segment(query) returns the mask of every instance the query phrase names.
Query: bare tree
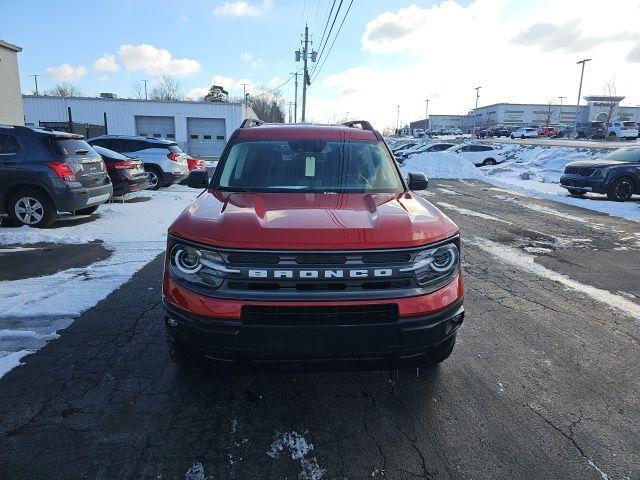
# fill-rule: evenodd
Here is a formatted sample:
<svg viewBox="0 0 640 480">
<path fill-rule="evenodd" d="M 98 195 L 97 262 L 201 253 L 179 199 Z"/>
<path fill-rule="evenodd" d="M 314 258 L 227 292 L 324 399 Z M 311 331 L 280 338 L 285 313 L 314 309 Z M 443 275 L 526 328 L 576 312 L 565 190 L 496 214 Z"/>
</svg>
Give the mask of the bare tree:
<svg viewBox="0 0 640 480">
<path fill-rule="evenodd" d="M 158 80 L 156 84 L 149 93 L 149 99 L 154 100 L 166 101 L 181 100 L 185 97 L 182 93 L 182 86 L 180 81 L 173 77 L 168 75 L 163 75 Z"/>
<path fill-rule="evenodd" d="M 137 99 L 145 99 L 145 92 L 144 87 L 142 82 L 138 81 L 137 81 L 131 86 L 130 98 Z"/>
<path fill-rule="evenodd" d="M 69 82 L 61 82 L 56 85 L 52 88 L 44 91 L 44 95 L 52 96 L 67 97 L 77 97 L 82 96 L 82 91 L 76 86 Z"/>
<path fill-rule="evenodd" d="M 604 84 L 603 89 L 606 97 L 609 99 L 603 103 L 604 112 L 606 116 L 605 124 L 612 122 L 617 111 L 617 102 L 614 98 L 617 92 L 615 84 L 615 78 Z"/>
<path fill-rule="evenodd" d="M 249 99 L 249 104 L 260 120 L 271 123 L 284 123 L 285 119 L 285 100 L 281 94 L 277 91 L 268 90 L 262 87 L 258 87 Z"/>
<path fill-rule="evenodd" d="M 544 123 L 547 128 L 551 123 L 552 118 L 555 113 L 556 108 L 554 102 L 551 98 L 547 103 L 547 107 L 544 114 Z"/>
<path fill-rule="evenodd" d="M 226 102 L 228 99 L 228 93 L 222 86 L 214 85 L 209 89 L 209 91 L 204 97 L 204 101 L 211 102 Z"/>
</svg>

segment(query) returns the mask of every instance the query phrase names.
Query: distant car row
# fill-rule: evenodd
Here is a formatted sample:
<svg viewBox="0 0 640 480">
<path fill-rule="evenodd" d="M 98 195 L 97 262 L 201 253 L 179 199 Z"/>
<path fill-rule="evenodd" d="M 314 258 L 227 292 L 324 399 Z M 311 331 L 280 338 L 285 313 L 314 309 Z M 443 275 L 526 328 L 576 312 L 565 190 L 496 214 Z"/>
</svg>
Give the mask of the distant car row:
<svg viewBox="0 0 640 480">
<path fill-rule="evenodd" d="M 28 127 L 0 125 L 0 217 L 8 217 L 10 222 L 38 227 L 46 227 L 56 219 L 58 211 L 86 215 L 94 213 L 100 205 L 115 196 L 121 196 L 144 189 L 157 189 L 186 179 L 190 169 L 205 169 L 205 161 L 189 158 L 174 142 L 161 139 L 123 136 L 101 136 L 86 141 L 79 135 Z"/>
<path fill-rule="evenodd" d="M 463 133 L 461 129 L 456 127 L 441 127 L 425 130 L 421 128 L 417 128 L 412 130 L 412 136 L 415 138 L 429 137 L 430 138 L 436 136 L 459 136 Z"/>
<path fill-rule="evenodd" d="M 576 137 L 580 139 L 607 139 L 611 140 L 624 139 L 637 139 L 639 135 L 638 123 L 631 121 L 616 121 L 608 124 L 608 126 L 603 122 L 580 122 L 561 128 L 553 126 L 529 126 L 513 127 L 479 128 L 474 131 L 475 136 L 479 138 L 494 137 L 509 137 L 513 139 L 521 139 L 543 137 L 561 138 L 562 137 Z"/>
<path fill-rule="evenodd" d="M 472 143 L 467 143 L 461 144 L 442 142 L 423 143 L 419 142 L 408 142 L 392 150 L 392 152 L 399 163 L 403 163 L 409 157 L 416 154 L 426 153 L 445 152 L 461 156 L 477 166 L 482 166 L 495 165 L 503 161 L 502 156 L 496 148 L 490 145 L 484 145 Z"/>
</svg>

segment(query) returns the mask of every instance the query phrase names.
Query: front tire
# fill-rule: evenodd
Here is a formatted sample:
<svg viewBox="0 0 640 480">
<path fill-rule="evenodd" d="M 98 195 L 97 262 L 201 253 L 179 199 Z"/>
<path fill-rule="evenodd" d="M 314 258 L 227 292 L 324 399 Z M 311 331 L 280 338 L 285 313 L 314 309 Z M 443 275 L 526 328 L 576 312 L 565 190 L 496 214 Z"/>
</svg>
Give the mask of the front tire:
<svg viewBox="0 0 640 480">
<path fill-rule="evenodd" d="M 587 193 L 586 192 L 585 190 L 575 189 L 568 189 L 569 194 L 573 196 L 583 196 Z"/>
<path fill-rule="evenodd" d="M 492 166 L 497 165 L 497 164 L 496 160 L 492 158 L 487 158 L 489 159 L 485 159 L 482 163 L 481 166 Z"/>
<path fill-rule="evenodd" d="M 148 190 L 152 190 L 154 191 L 159 189 L 161 185 L 162 179 L 162 174 L 158 168 L 150 166 L 145 166 L 144 168 L 148 175 L 149 179 L 149 185 Z"/>
<path fill-rule="evenodd" d="M 55 210 L 51 201 L 47 195 L 41 191 L 30 189 L 25 189 L 14 194 L 10 199 L 8 205 L 8 212 L 13 223 L 39 228 L 45 228 L 49 226 L 55 218 Z"/>
<path fill-rule="evenodd" d="M 633 194 L 635 185 L 630 177 L 625 176 L 614 179 L 609 186 L 607 190 L 607 196 L 609 200 L 621 202 L 631 199 Z"/>
</svg>

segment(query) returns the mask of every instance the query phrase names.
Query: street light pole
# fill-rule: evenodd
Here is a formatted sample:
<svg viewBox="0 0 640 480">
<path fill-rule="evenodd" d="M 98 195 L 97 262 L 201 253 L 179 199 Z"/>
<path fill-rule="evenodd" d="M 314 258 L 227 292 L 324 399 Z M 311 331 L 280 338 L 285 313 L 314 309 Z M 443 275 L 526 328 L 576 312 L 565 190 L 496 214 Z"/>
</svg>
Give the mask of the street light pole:
<svg viewBox="0 0 640 480">
<path fill-rule="evenodd" d="M 428 120 L 428 113 L 429 99 L 426 99 L 425 102 L 426 102 L 425 115 L 424 129 L 424 133 L 426 136 Z"/>
<path fill-rule="evenodd" d="M 400 105 L 396 105 L 397 109 L 396 129 L 396 134 L 400 135 L 399 134 L 399 119 Z"/>
<path fill-rule="evenodd" d="M 476 125 L 476 114 L 478 106 L 479 95 L 479 91 L 482 87 L 481 86 L 477 86 L 476 88 L 475 86 L 476 94 L 476 99 L 474 112 L 473 121 L 473 130 L 472 134 L 475 135 Z"/>
<path fill-rule="evenodd" d="M 580 100 L 584 73 L 585 63 L 592 60 L 593 59 L 584 59 L 575 63 L 577 64 L 581 64 L 582 65 L 581 69 L 581 73 L 579 87 L 578 98 L 576 107 L 575 118 L 574 131 L 577 137 L 577 130 L 578 116 Z"/>
<path fill-rule="evenodd" d="M 148 80 L 144 79 L 142 80 L 140 80 L 144 83 L 145 99 L 146 100 L 148 100 L 147 89 L 147 84 Z"/>
<path fill-rule="evenodd" d="M 39 75 L 37 74 L 32 74 L 27 76 L 31 76 L 34 78 L 35 86 L 35 95 L 38 96 L 39 94 L 37 79 Z"/>
<path fill-rule="evenodd" d="M 563 96 L 559 96 L 558 98 L 560 101 L 559 118 L 558 124 L 560 127 L 562 118 L 561 116 L 562 114 L 562 110 L 563 100 L 567 97 Z"/>
</svg>

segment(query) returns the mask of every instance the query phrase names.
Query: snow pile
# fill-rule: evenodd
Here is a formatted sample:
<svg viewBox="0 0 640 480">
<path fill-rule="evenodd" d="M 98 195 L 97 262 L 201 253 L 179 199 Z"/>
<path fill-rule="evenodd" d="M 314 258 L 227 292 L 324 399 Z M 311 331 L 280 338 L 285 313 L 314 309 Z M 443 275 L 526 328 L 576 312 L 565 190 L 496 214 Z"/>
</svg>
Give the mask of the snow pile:
<svg viewBox="0 0 640 480">
<path fill-rule="evenodd" d="M 101 240 L 112 253 L 109 258 L 84 267 L 65 270 L 51 275 L 12 281 L 0 281 L 0 376 L 16 366 L 24 355 L 34 352 L 50 340 L 56 338 L 56 332 L 69 326 L 75 317 L 93 306 L 131 278 L 138 271 L 165 249 L 167 228 L 175 218 L 200 191 L 174 185 L 168 189 L 155 192 L 146 191 L 131 195 L 129 203 L 115 203 L 101 206 L 98 212 L 100 218 L 81 224 L 70 224 L 58 223 L 55 228 L 44 230 L 33 229 L 29 227 L 13 228 L 0 228 L 0 244 L 27 244 L 43 242 L 62 243 L 84 243 L 90 240 Z M 5 255 L 12 255 L 5 250 Z"/>
<path fill-rule="evenodd" d="M 447 152 L 427 152 L 410 156 L 402 165 L 401 170 L 406 174 L 410 172 L 423 172 L 428 178 L 455 179 L 485 179 L 485 175 L 472 163 L 458 155 Z"/>
<path fill-rule="evenodd" d="M 302 480 L 320 480 L 327 471 L 319 466 L 316 457 L 307 458 L 307 456 L 314 448 L 303 436 L 294 431 L 277 435 L 272 444 L 270 449 L 266 454 L 273 459 L 279 458 L 284 449 L 288 449 L 293 460 L 299 460 L 302 468 L 298 478 Z"/>
<path fill-rule="evenodd" d="M 598 158 L 611 150 L 603 149 L 559 147 L 545 147 L 526 145 L 503 144 L 500 150 L 505 162 L 497 166 L 482 168 L 488 176 L 493 176 L 504 179 L 522 179 L 534 181 L 541 183 L 558 183 L 566 165 L 571 162 Z"/>
</svg>

